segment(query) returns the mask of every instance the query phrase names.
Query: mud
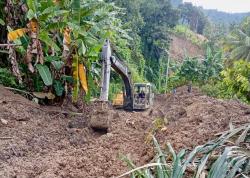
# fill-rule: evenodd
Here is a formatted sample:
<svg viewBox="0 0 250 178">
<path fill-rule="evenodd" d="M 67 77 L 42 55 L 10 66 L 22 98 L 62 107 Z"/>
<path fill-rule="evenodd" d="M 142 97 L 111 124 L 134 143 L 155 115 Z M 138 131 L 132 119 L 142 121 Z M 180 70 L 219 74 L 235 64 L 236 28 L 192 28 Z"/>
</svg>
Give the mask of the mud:
<svg viewBox="0 0 250 178">
<path fill-rule="evenodd" d="M 61 108 L 42 107 L 22 97 L 0 87 L 0 119 L 6 120 L 8 124 L 0 122 L 0 177 L 9 178 L 9 177 L 28 178 L 51 178 L 68 177 L 76 178 L 80 177 L 89 178 L 103 178 L 114 177 L 128 171 L 128 166 L 120 159 L 125 155 L 132 159 L 138 166 L 149 162 L 154 156 L 152 144 L 146 143 L 147 137 L 152 129 L 154 120 L 159 119 L 165 119 L 165 127 L 156 129 L 156 136 L 161 143 L 169 142 L 178 150 L 185 147 L 190 149 L 199 144 L 203 144 L 209 139 L 214 138 L 216 133 L 227 130 L 230 122 L 235 126 L 250 122 L 250 107 L 235 101 L 226 101 L 218 100 L 205 96 L 196 89 L 191 94 L 187 93 L 185 87 L 177 89 L 177 95 L 171 94 L 156 96 L 155 103 L 153 108 L 143 112 L 126 112 L 122 110 L 112 110 L 113 115 L 110 121 L 110 126 L 108 133 L 96 132 L 89 126 L 89 120 L 94 112 L 96 106 L 92 105 L 86 106 L 83 109 L 76 111 L 84 114 L 76 115 L 65 112 L 61 113 Z"/>
</svg>

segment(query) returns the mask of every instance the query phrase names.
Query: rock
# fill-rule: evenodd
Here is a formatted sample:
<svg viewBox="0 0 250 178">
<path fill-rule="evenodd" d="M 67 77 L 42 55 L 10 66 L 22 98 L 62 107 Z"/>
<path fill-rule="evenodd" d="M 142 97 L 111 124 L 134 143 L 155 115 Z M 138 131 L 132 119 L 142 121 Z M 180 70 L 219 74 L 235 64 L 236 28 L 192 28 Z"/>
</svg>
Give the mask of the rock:
<svg viewBox="0 0 250 178">
<path fill-rule="evenodd" d="M 91 117 L 90 122 L 90 127 L 95 130 L 97 131 L 100 130 L 100 131 L 102 130 L 107 131 L 110 126 L 110 118 L 114 117 L 113 116 L 111 112 L 107 111 L 99 111 L 95 112 Z"/>
<path fill-rule="evenodd" d="M 108 133 L 105 135 L 109 138 L 113 137 L 113 134 L 112 133 Z"/>
<path fill-rule="evenodd" d="M 28 117 L 20 117 L 15 119 L 17 120 L 15 121 L 29 121 L 31 119 Z"/>
<path fill-rule="evenodd" d="M 247 110 L 243 113 L 246 115 L 250 115 L 250 110 Z"/>
<path fill-rule="evenodd" d="M 0 120 L 2 124 L 7 125 L 8 123 L 8 121 L 4 119 L 2 119 Z"/>
<path fill-rule="evenodd" d="M 7 104 L 7 101 L 4 101 L 0 100 L 0 103 L 3 104 Z"/>
</svg>

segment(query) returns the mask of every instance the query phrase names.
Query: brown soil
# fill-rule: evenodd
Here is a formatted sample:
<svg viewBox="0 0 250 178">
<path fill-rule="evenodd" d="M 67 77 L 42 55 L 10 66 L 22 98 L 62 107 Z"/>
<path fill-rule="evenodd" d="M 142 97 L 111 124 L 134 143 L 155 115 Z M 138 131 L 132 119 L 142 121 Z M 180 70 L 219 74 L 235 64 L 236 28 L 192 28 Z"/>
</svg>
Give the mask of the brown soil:
<svg viewBox="0 0 250 178">
<path fill-rule="evenodd" d="M 204 56 L 204 50 L 199 46 L 194 44 L 190 41 L 183 37 L 178 36 L 174 35 L 171 36 L 172 40 L 170 46 L 170 52 L 169 50 L 170 56 L 170 58 L 176 60 L 180 62 L 185 58 L 185 56 L 195 57 L 199 57 Z"/>
<path fill-rule="evenodd" d="M 120 175 L 128 170 L 127 166 L 121 159 L 122 154 L 128 156 L 138 165 L 142 165 L 150 161 L 153 156 L 153 147 L 145 142 L 149 132 L 152 130 L 152 122 L 156 119 L 164 119 L 169 121 L 165 129 L 158 130 L 156 135 L 161 143 L 167 141 L 172 143 L 176 149 L 186 147 L 191 148 L 208 140 L 215 137 L 214 134 L 223 131 L 227 129 L 230 121 L 235 125 L 243 124 L 249 122 L 250 118 L 250 107 L 234 101 L 226 101 L 218 100 L 202 95 L 199 91 L 195 89 L 192 94 L 187 93 L 185 87 L 177 89 L 177 93 L 175 96 L 171 94 L 158 96 L 156 97 L 154 106 L 152 109 L 142 112 L 127 112 L 120 110 L 110 110 L 113 114 L 111 121 L 111 125 L 107 134 L 95 132 L 88 126 L 89 119 L 95 107 L 94 105 L 86 106 L 82 116 L 75 116 L 71 114 L 61 114 L 53 110 L 60 108 L 54 108 L 42 107 L 0 87 L 0 121 L 0 154 L 0 177 L 8 178 L 9 177 L 27 178 L 32 177 L 40 178 L 63 177 L 106 178 Z"/>
</svg>

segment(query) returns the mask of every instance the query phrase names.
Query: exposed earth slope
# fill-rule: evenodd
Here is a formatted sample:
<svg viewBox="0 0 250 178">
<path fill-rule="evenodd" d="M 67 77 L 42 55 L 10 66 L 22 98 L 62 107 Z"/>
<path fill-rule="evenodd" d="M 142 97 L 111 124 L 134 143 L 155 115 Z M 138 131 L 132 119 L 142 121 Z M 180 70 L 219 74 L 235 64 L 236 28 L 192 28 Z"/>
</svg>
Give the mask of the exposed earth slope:
<svg viewBox="0 0 250 178">
<path fill-rule="evenodd" d="M 170 58 L 176 60 L 180 62 L 187 56 L 192 57 L 200 57 L 204 56 L 204 52 L 203 48 L 199 46 L 194 44 L 189 40 L 184 37 L 183 37 L 176 35 L 172 35 L 171 38 L 172 40 L 170 44 L 170 48 L 169 52 L 170 54 Z M 203 41 L 203 39 L 200 40 Z M 198 34 L 197 35 L 198 37 Z"/>
</svg>

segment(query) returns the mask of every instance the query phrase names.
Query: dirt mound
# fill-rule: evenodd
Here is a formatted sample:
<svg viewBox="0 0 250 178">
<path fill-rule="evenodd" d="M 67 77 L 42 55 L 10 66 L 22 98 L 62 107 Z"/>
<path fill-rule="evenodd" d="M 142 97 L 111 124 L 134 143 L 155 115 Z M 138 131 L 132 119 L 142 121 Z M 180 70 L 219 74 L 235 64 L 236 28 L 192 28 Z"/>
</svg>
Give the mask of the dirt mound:
<svg viewBox="0 0 250 178">
<path fill-rule="evenodd" d="M 158 130 L 156 136 L 162 142 L 169 141 L 178 149 L 185 147 L 191 148 L 198 144 L 202 144 L 207 140 L 213 137 L 215 133 L 223 131 L 227 129 L 230 121 L 235 125 L 246 123 L 249 119 L 250 108 L 234 101 L 226 101 L 216 100 L 203 95 L 196 90 L 191 94 L 187 93 L 185 88 L 177 89 L 177 95 L 169 94 L 156 97 L 154 108 L 143 112 L 127 112 L 120 110 L 114 110 L 111 122 L 111 126 L 107 134 L 94 132 L 88 125 L 88 121 L 95 107 L 92 105 L 84 107 L 83 114 L 73 115 L 72 113 L 60 112 L 60 108 L 49 108 L 40 106 L 0 87 L 0 177 L 33 177 L 41 178 L 50 177 L 75 177 L 98 178 L 106 178 L 119 175 L 127 171 L 127 167 L 121 159 L 121 155 L 127 155 L 138 165 L 144 164 L 150 161 L 154 155 L 152 146 L 146 143 L 147 137 L 152 129 L 154 120 L 161 118 L 169 121 L 165 129 Z"/>
<path fill-rule="evenodd" d="M 158 96 L 158 100 L 163 100 L 157 104 L 157 110 L 155 110 L 155 116 L 163 116 L 170 122 L 165 129 L 157 134 L 157 137 L 162 143 L 166 141 L 172 143 L 175 148 L 179 150 L 182 148 L 186 147 L 191 149 L 198 145 L 201 145 L 214 138 L 216 134 L 228 130 L 230 122 L 234 126 L 238 126 L 244 124 L 250 123 L 250 110 L 249 106 L 243 104 L 236 101 L 227 101 L 219 100 L 206 96 L 201 93 L 196 89 L 194 89 L 193 93 L 188 93 L 185 87 L 177 89 L 176 95 L 170 94 L 166 96 Z M 160 109 L 162 115 L 158 115 L 158 114 Z"/>
</svg>

